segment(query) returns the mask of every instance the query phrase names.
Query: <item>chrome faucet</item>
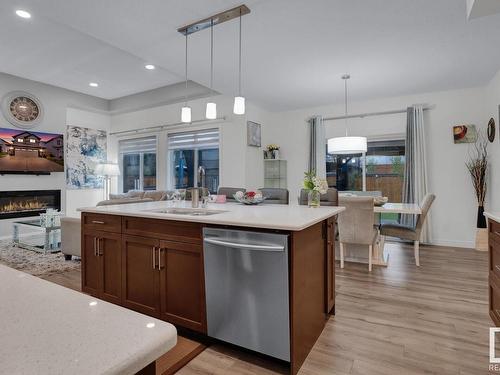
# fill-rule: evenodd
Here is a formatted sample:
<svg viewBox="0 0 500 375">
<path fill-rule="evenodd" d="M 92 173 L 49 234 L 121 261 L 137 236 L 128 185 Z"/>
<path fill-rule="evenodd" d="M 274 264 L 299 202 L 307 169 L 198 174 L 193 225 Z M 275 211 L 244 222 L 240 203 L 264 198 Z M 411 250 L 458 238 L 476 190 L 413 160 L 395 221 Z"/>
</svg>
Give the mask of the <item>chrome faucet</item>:
<svg viewBox="0 0 500 375">
<path fill-rule="evenodd" d="M 198 186 L 203 188 L 207 187 L 205 185 L 205 169 L 203 166 L 199 166 L 198 169 Z"/>
</svg>

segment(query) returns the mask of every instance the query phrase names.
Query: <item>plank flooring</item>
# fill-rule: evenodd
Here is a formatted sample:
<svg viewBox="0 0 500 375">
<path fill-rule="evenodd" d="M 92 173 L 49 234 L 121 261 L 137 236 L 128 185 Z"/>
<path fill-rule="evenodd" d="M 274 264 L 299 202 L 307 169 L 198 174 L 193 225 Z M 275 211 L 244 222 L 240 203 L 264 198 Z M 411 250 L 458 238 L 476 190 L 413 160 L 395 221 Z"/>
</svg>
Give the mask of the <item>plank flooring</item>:
<svg viewBox="0 0 500 375">
<path fill-rule="evenodd" d="M 421 247 L 421 268 L 414 266 L 412 246 L 389 243 L 390 263 L 388 268 L 376 267 L 370 275 L 366 265 L 347 263 L 344 270 L 337 268 L 336 316 L 330 318 L 323 332 L 299 373 L 305 375 L 365 374 L 376 375 L 451 374 L 462 375 L 488 374 L 488 355 L 489 327 L 493 325 L 488 315 L 487 277 L 488 271 L 487 253 L 472 250 L 442 247 Z M 240 375 L 265 374 L 286 374 L 288 369 L 279 363 L 220 344 L 210 346 L 180 370 L 178 375 L 231 374 Z M 79 274 L 48 277 L 57 283 L 79 286 Z"/>
<path fill-rule="evenodd" d="M 366 265 L 347 263 L 343 270 L 337 269 L 337 285 L 336 316 L 330 318 L 323 332 L 299 373 L 304 375 L 365 374 L 375 375 L 448 374 L 479 374 L 488 373 L 488 343 L 489 327 L 493 324 L 488 316 L 487 277 L 488 271 L 487 254 L 472 250 L 440 247 L 421 247 L 421 267 L 417 268 L 414 263 L 412 247 L 407 245 L 389 243 L 390 265 L 386 268 L 376 266 L 370 275 Z M 286 374 L 286 369 L 271 362 L 218 345 L 208 348 L 177 373 L 182 375 L 219 374 Z"/>
</svg>

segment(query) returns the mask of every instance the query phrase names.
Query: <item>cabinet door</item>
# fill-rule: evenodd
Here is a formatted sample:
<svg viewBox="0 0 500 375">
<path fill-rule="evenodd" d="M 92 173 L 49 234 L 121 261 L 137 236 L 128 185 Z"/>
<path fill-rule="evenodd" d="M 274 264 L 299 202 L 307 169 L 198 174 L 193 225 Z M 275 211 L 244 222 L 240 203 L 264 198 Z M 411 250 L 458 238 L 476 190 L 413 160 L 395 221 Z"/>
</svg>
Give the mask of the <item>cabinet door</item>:
<svg viewBox="0 0 500 375">
<path fill-rule="evenodd" d="M 97 246 L 96 242 L 98 237 L 97 233 L 93 231 L 84 231 L 82 234 L 81 253 L 82 287 L 82 291 L 99 298 L 99 258 L 97 254 Z"/>
<path fill-rule="evenodd" d="M 331 218 L 327 220 L 326 253 L 326 313 L 334 314 L 335 298 L 335 233 L 336 229 L 335 224 L 335 218 Z"/>
<path fill-rule="evenodd" d="M 161 290 L 161 318 L 175 324 L 204 333 L 206 333 L 206 315 L 203 258 L 202 245 L 165 241 L 160 241 L 161 253 L 161 269 L 160 274 L 161 280 L 160 284 Z"/>
<path fill-rule="evenodd" d="M 101 232 L 98 237 L 98 248 L 100 275 L 100 283 L 99 287 L 100 291 L 100 298 L 107 301 L 118 304 L 121 304 L 121 296 L 122 268 L 121 259 L 122 255 L 121 248 L 121 234 Z"/>
<path fill-rule="evenodd" d="M 135 236 L 124 235 L 122 242 L 122 296 L 123 306 L 154 317 L 160 317 L 159 273 L 158 265 L 159 247 L 159 240 Z"/>
</svg>

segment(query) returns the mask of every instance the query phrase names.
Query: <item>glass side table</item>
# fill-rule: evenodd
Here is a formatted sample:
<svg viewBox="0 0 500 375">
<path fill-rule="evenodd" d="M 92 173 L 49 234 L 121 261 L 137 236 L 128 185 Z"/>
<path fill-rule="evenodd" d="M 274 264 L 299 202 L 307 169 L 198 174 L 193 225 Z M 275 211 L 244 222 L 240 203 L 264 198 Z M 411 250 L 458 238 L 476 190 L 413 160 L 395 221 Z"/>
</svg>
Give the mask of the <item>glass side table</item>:
<svg viewBox="0 0 500 375">
<path fill-rule="evenodd" d="M 23 220 L 13 222 L 13 242 L 15 246 L 25 249 L 41 253 L 55 253 L 61 251 L 61 235 L 60 226 L 43 227 L 40 223 L 40 218 L 35 219 Z M 22 228 L 27 229 L 29 228 L 33 230 L 35 227 L 37 232 L 41 232 L 42 236 L 38 236 L 32 231 L 28 234 L 21 235 Z"/>
</svg>

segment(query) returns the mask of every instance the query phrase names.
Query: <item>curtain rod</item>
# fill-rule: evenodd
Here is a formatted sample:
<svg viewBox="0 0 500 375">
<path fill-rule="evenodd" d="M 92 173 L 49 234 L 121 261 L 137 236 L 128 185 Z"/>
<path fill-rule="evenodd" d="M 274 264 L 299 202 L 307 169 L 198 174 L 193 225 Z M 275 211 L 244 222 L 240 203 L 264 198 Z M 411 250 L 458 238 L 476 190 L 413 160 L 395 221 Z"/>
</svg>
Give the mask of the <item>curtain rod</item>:
<svg viewBox="0 0 500 375">
<path fill-rule="evenodd" d="M 405 113 L 407 112 L 407 109 L 403 109 L 399 110 L 392 110 L 388 111 L 372 112 L 352 115 L 342 116 L 340 116 L 323 118 L 323 121 L 329 121 L 346 119 L 355 118 L 361 118 L 375 116 L 387 115 Z M 433 104 L 432 106 L 424 106 L 423 109 L 424 111 L 436 108 Z"/>
<path fill-rule="evenodd" d="M 119 135 L 131 133 L 138 133 L 147 131 L 158 130 L 162 130 L 165 128 L 183 125 L 203 124 L 207 124 L 224 122 L 226 119 L 226 117 L 221 117 L 211 120 L 195 120 L 188 124 L 181 122 L 167 124 L 137 129 L 120 131 L 114 132 L 110 132 L 109 135 Z"/>
</svg>

